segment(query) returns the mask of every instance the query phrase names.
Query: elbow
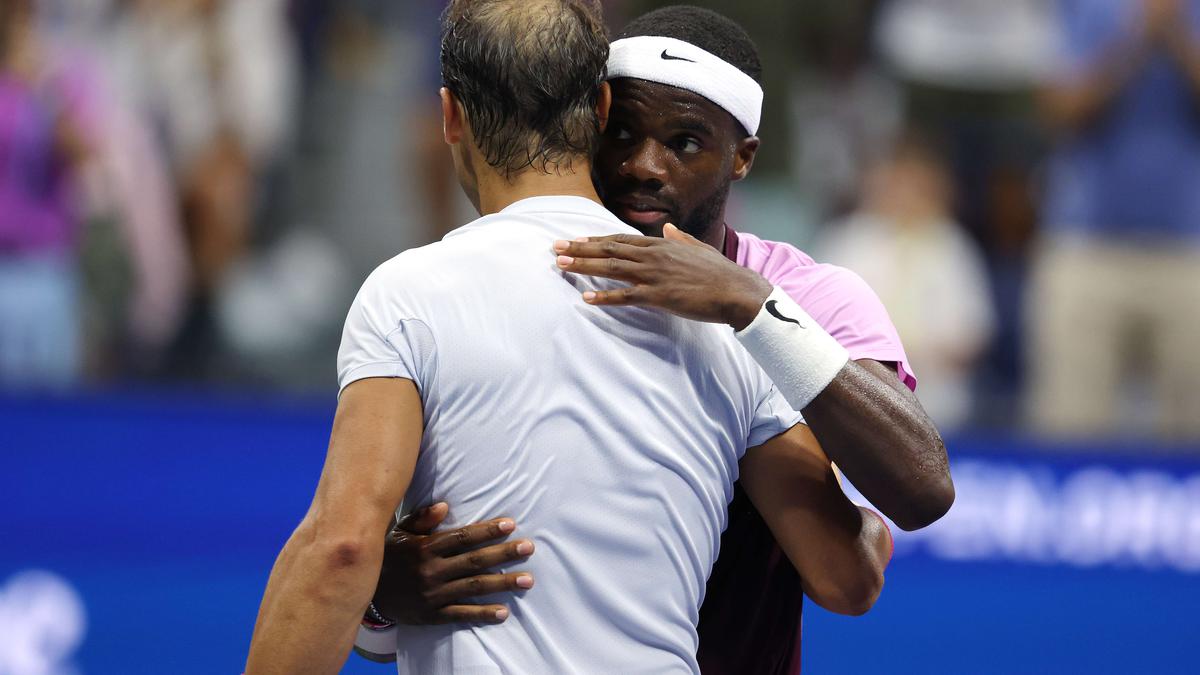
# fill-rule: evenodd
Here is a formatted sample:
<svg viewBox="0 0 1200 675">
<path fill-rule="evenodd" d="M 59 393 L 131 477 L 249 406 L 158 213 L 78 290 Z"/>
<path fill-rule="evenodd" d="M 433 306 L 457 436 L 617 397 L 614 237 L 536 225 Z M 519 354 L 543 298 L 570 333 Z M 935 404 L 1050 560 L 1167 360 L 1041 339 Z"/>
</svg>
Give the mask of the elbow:
<svg viewBox="0 0 1200 675">
<path fill-rule="evenodd" d="M 850 616 L 863 616 L 871 610 L 881 594 L 884 583 L 884 577 L 881 570 L 861 582 L 852 594 L 846 596 L 840 613 Z"/>
<path fill-rule="evenodd" d="M 945 445 L 937 431 L 931 428 L 928 434 L 912 447 L 910 455 L 923 458 L 904 480 L 905 488 L 899 493 L 905 496 L 892 502 L 892 512 L 885 514 L 899 527 L 905 531 L 919 530 L 932 524 L 947 514 L 955 500 L 955 489 L 949 469 Z"/>
<path fill-rule="evenodd" d="M 884 585 L 884 573 L 889 557 L 882 551 L 886 530 L 881 520 L 876 519 L 878 525 L 874 527 L 866 550 L 860 550 L 853 560 L 845 559 L 839 564 L 826 567 L 825 573 L 814 579 L 804 581 L 804 590 L 817 604 L 834 613 L 851 616 L 865 615 L 875 604 L 882 592 Z"/>
<path fill-rule="evenodd" d="M 883 569 L 879 568 L 865 571 L 855 579 L 837 586 L 818 591 L 810 590 L 809 595 L 817 604 L 829 611 L 846 616 L 861 616 L 870 611 L 881 594 L 884 584 Z"/>
<path fill-rule="evenodd" d="M 306 523 L 299 527 L 295 536 L 304 544 L 304 548 L 308 551 L 311 561 L 326 573 L 334 575 L 353 571 L 376 563 L 381 559 L 384 542 L 383 537 L 371 537 L 362 532 L 317 527 Z"/>
<path fill-rule="evenodd" d="M 362 539 L 346 537 L 335 539 L 325 542 L 322 547 L 322 556 L 328 569 L 334 572 L 345 570 L 355 569 L 368 563 L 372 558 L 370 544 Z"/>
<path fill-rule="evenodd" d="M 894 515 L 888 515 L 897 526 L 906 531 L 919 530 L 932 524 L 947 514 L 955 501 L 955 488 L 947 470 L 922 482 L 918 492 L 909 499 L 906 507 Z"/>
</svg>

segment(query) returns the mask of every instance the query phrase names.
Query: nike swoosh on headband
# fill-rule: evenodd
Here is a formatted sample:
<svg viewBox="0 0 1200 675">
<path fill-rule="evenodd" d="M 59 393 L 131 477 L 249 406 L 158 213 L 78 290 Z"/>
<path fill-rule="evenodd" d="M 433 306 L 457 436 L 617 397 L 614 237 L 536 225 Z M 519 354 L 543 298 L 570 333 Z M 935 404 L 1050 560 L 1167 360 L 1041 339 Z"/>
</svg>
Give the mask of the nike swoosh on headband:
<svg viewBox="0 0 1200 675">
<path fill-rule="evenodd" d="M 696 63 L 696 61 L 682 57 L 673 56 L 669 55 L 666 49 L 664 49 L 661 55 L 662 60 L 675 60 L 684 61 L 692 63 Z"/>
</svg>

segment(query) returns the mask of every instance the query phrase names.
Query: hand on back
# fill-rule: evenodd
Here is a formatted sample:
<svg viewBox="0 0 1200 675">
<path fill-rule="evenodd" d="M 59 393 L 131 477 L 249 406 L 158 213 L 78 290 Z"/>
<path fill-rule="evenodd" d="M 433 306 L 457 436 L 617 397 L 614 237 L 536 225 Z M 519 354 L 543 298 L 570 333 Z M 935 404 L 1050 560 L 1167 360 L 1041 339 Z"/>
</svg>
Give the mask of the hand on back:
<svg viewBox="0 0 1200 675">
<path fill-rule="evenodd" d="M 504 541 L 515 529 L 516 523 L 510 518 L 493 519 L 442 532 L 433 532 L 449 514 L 449 505 L 440 503 L 419 510 L 401 520 L 388 535 L 382 572 L 373 601 L 375 606 L 385 617 L 404 625 L 421 625 L 455 623 L 502 623 L 508 616 L 508 609 L 502 604 L 479 604 L 471 602 L 473 598 L 503 592 L 521 592 L 533 586 L 533 576 L 525 572 L 498 573 L 493 570 L 502 564 L 527 559 L 533 552 L 533 542 L 526 540 Z"/>
<path fill-rule="evenodd" d="M 729 260 L 721 252 L 668 224 L 662 238 L 620 234 L 583 240 L 556 242 L 557 265 L 564 271 L 628 282 L 630 286 L 611 290 L 583 293 L 584 301 L 596 305 L 633 305 L 659 308 L 691 320 L 728 324 L 739 330 L 751 323 L 772 290 L 771 284 L 760 275 Z"/>
</svg>

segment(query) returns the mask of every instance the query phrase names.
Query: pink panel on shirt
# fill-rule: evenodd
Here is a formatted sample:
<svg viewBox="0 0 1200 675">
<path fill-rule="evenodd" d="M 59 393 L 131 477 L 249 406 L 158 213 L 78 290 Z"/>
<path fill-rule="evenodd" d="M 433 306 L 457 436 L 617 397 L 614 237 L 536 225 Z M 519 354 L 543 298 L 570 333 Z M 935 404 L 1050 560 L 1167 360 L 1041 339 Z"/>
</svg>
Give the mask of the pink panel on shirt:
<svg viewBox="0 0 1200 675">
<path fill-rule="evenodd" d="M 758 272 L 774 285 L 783 289 L 816 321 L 848 350 L 852 359 L 867 359 L 897 363 L 899 378 L 914 392 L 917 383 L 897 332 L 882 302 L 866 282 L 852 271 L 833 265 L 818 263 L 791 244 L 766 241 L 747 233 L 738 232 L 737 264 Z"/>
</svg>

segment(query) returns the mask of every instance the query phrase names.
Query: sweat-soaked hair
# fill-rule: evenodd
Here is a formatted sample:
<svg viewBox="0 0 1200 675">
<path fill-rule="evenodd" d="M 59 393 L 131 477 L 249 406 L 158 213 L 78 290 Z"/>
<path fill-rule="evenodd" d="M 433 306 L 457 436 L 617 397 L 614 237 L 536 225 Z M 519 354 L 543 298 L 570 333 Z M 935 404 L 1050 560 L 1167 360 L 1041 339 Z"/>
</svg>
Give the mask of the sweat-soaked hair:
<svg viewBox="0 0 1200 675">
<path fill-rule="evenodd" d="M 443 83 L 463 105 L 475 142 L 488 163 L 508 178 L 530 166 L 547 173 L 568 168 L 575 157 L 593 158 L 601 136 L 596 107 L 609 53 L 608 36 L 602 20 L 598 0 L 452 0 L 442 17 L 441 66 Z"/>
</svg>

